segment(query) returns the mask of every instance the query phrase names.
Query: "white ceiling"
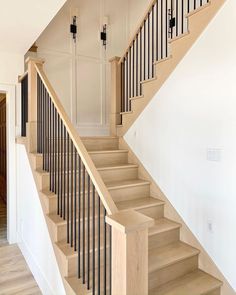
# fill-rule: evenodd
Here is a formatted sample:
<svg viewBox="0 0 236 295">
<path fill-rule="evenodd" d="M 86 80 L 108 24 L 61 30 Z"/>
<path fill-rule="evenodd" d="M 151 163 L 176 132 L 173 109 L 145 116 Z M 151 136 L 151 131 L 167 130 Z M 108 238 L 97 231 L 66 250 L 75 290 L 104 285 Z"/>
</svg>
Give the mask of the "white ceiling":
<svg viewBox="0 0 236 295">
<path fill-rule="evenodd" d="M 67 0 L 0 0 L 0 51 L 4 52 L 13 53 L 25 54 L 26 52 L 31 46 L 41 33 L 46 27 L 62 6 Z"/>
</svg>

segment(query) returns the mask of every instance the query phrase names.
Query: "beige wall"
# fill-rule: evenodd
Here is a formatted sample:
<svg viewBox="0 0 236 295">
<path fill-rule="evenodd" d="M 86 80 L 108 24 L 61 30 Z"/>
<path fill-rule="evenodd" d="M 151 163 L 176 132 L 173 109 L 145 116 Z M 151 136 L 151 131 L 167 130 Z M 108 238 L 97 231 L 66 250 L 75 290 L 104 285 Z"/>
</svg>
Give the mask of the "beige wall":
<svg viewBox="0 0 236 295">
<path fill-rule="evenodd" d="M 138 22 L 143 15 L 149 2 L 148 0 L 122 0 L 118 1 L 114 0 L 100 0 L 96 1 L 90 0 L 69 0 L 50 24 L 37 41 L 39 49 L 39 56 L 46 59 L 45 69 L 48 76 L 72 121 L 78 129 L 81 135 L 89 135 L 108 134 L 109 130 L 108 117 L 109 110 L 110 84 L 110 68 L 109 59 L 114 56 L 121 55 L 126 47 L 128 40 L 136 27 Z M 76 51 L 69 32 L 69 26 L 71 21 L 71 17 L 75 11 L 78 11 L 78 38 Z M 102 27 L 104 16 L 108 16 L 109 20 L 108 29 L 108 41 L 107 50 L 105 50 L 100 40 L 100 31 Z"/>
<path fill-rule="evenodd" d="M 126 24 L 127 18 L 125 13 L 128 6 L 125 0 L 118 1 L 112 0 L 87 1 L 69 0 L 50 24 L 37 41 L 39 49 L 38 54 L 46 60 L 45 69 L 48 76 L 63 104 L 67 112 L 81 134 L 107 134 L 109 131 L 108 121 L 109 101 L 109 87 L 110 69 L 109 60 L 112 56 L 121 54 L 126 44 Z M 75 11 L 78 11 L 78 38 L 76 48 L 69 32 L 69 27 L 71 18 Z M 109 20 L 108 29 L 108 41 L 107 50 L 105 50 L 100 39 L 100 32 L 102 27 L 104 16 L 108 16 Z"/>
</svg>

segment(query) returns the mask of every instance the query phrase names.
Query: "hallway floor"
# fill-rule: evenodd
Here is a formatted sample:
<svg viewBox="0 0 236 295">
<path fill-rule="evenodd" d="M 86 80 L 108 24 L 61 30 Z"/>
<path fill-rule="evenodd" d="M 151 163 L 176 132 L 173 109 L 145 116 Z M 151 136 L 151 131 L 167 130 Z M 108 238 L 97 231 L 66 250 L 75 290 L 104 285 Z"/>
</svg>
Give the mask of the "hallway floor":
<svg viewBox="0 0 236 295">
<path fill-rule="evenodd" d="M 22 255 L 20 250 L 17 245 L 9 245 L 7 242 L 7 229 L 6 206 L 0 197 L 0 295 L 37 295 L 42 294 L 39 289 Z"/>
</svg>

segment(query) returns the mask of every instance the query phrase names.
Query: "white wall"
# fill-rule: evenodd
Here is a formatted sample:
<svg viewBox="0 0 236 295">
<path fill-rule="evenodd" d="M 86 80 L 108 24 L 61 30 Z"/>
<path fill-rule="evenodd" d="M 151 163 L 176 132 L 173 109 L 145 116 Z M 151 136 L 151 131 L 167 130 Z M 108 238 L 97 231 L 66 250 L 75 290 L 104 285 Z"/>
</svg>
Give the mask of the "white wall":
<svg viewBox="0 0 236 295">
<path fill-rule="evenodd" d="M 236 291 L 236 237 L 235 233 L 236 217 L 236 117 L 236 35 L 232 31 L 236 26 L 236 0 L 228 0 L 223 8 L 204 33 L 144 111 L 125 136 L 126 140 L 173 205 L 233 287 Z M 207 157 L 207 149 L 215 149 L 219 157 L 217 161 L 210 161 Z"/>
<path fill-rule="evenodd" d="M 35 40 L 65 2 L 67 0 L 56 0 L 50 1 L 46 0 L 36 1 L 27 0 L 17 1 L 12 1 L 0 0 L 0 8 L 1 6 L 0 15 L 0 51 L 3 52 L 23 54 L 31 47 Z"/>
<path fill-rule="evenodd" d="M 0 84 L 6 85 L 9 86 L 9 85 L 15 88 L 16 97 L 14 97 L 16 105 L 16 110 L 14 109 L 15 114 L 16 130 L 14 131 L 16 135 L 20 135 L 20 117 L 21 119 L 20 112 L 20 87 L 21 86 L 17 85 L 18 80 L 18 76 L 22 74 L 24 71 L 24 59 L 23 55 L 19 54 L 0 52 Z M 2 90 L 4 89 L 0 89 L 0 91 Z"/>
<path fill-rule="evenodd" d="M 23 145 L 17 145 L 17 208 L 18 230 L 18 239 L 19 245 L 26 260 L 41 290 L 44 295 L 64 295 L 65 291 L 56 260 L 52 244 L 49 235 L 44 215 L 41 206 L 39 198 L 29 162 L 27 156 L 25 148 Z"/>
</svg>

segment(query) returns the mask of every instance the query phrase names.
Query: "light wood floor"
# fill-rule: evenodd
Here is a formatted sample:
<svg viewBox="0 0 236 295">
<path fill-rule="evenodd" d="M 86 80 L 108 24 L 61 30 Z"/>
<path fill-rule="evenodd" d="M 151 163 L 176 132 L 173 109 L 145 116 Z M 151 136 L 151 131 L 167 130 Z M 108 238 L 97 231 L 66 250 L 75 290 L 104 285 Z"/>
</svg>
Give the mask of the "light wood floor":
<svg viewBox="0 0 236 295">
<path fill-rule="evenodd" d="M 17 245 L 10 245 L 7 243 L 6 230 L 7 223 L 6 212 L 6 206 L 0 198 L 0 295 L 36 295 L 42 294 L 39 289 L 22 255 L 20 250 Z"/>
</svg>

